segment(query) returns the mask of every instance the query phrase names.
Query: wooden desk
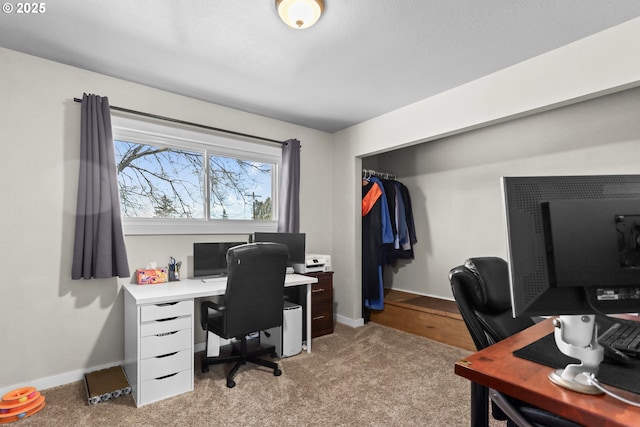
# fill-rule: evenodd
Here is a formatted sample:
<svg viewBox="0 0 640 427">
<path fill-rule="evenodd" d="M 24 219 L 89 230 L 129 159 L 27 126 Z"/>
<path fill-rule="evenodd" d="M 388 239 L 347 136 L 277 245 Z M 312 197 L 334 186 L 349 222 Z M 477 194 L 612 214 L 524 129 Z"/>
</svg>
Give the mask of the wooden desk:
<svg viewBox="0 0 640 427">
<path fill-rule="evenodd" d="M 493 389 L 556 414 L 585 426 L 611 427 L 616 426 L 635 427 L 640 426 L 640 408 L 625 404 L 606 395 L 585 395 L 561 388 L 551 383 L 547 377 L 552 368 L 522 359 L 511 353 L 543 337 L 554 330 L 550 318 L 542 322 L 455 363 L 455 373 L 476 383 Z M 607 386 L 612 391 L 632 401 L 640 401 L 640 396 L 622 390 Z"/>
</svg>

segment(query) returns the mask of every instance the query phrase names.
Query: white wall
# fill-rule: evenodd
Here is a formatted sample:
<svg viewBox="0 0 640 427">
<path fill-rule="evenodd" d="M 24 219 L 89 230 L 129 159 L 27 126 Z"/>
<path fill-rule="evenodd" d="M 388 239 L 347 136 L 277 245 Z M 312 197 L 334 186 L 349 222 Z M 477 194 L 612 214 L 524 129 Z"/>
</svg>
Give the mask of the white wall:
<svg viewBox="0 0 640 427">
<path fill-rule="evenodd" d="M 80 104 L 72 100 L 86 92 L 107 96 L 113 105 L 280 140 L 296 137 L 302 142 L 301 163 L 301 231 L 307 232 L 309 250 L 322 253 L 331 251 L 332 211 L 331 179 L 332 135 L 199 101 L 0 48 L 0 139 L 4 161 L 0 171 L 4 203 L 1 215 L 0 257 L 5 265 L 0 276 L 0 314 L 2 335 L 0 357 L 0 394 L 17 386 L 32 385 L 40 388 L 80 379 L 83 373 L 101 367 L 120 363 L 123 358 L 123 311 L 121 283 L 130 279 L 90 280 L 71 281 L 70 275 L 79 156 Z M 179 259 L 188 256 L 191 241 L 202 236 L 174 236 L 170 238 L 129 236 L 127 242 L 132 270 L 145 265 L 151 258 L 163 263 L 172 255 Z"/>
<path fill-rule="evenodd" d="M 334 161 L 334 214 L 333 264 L 336 275 L 350 285 L 336 288 L 337 314 L 339 318 L 358 319 L 361 315 L 361 255 L 360 180 L 362 165 L 362 157 L 439 139 L 593 98 L 640 85 L 640 22 L 639 18 L 483 78 L 352 127 L 335 134 Z M 430 278 L 442 277 L 442 271 L 460 261 L 466 254 L 458 253 L 440 261 Z M 441 249 L 438 241 L 428 242 L 432 247 L 421 249 L 432 253 Z M 450 203 L 458 196 L 454 194 L 444 193 L 438 196 Z M 429 284 L 438 287 L 426 293 L 444 293 L 441 285 Z M 438 152 L 448 159 L 452 155 L 446 148 Z M 500 251 L 500 242 L 485 249 Z M 512 141 L 520 135 L 508 135 L 507 140 Z M 502 149 L 510 149 L 509 145 L 503 141 Z M 429 278 L 412 277 L 414 281 L 425 280 Z M 428 226 L 437 227 L 430 217 Z"/>
<path fill-rule="evenodd" d="M 506 233 L 500 182 L 500 176 L 594 174 L 640 174 L 640 87 L 551 111 L 418 145 L 365 159 L 362 163 L 375 161 L 377 170 L 396 172 L 410 191 L 419 242 L 414 248 L 415 259 L 408 263 L 399 262 L 399 268 L 388 268 L 385 277 L 385 286 L 417 293 L 452 299 L 447 271 L 472 256 L 507 256 Z"/>
</svg>

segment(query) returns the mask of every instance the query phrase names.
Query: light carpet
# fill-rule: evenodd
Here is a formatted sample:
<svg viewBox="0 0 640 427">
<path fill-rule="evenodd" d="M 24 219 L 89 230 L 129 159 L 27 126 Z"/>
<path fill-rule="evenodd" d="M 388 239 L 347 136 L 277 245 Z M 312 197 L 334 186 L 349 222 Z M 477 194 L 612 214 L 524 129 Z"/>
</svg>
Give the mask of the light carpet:
<svg viewBox="0 0 640 427">
<path fill-rule="evenodd" d="M 236 378 L 236 387 L 228 390 L 224 377 L 228 365 L 212 365 L 208 374 L 200 373 L 199 353 L 195 360 L 194 391 L 136 409 L 131 394 L 92 406 L 88 406 L 83 381 L 41 391 L 46 398 L 47 405 L 41 412 L 17 422 L 18 427 L 71 425 L 82 426 L 203 426 L 207 425 L 274 426 L 469 426 L 469 381 L 454 374 L 454 361 L 469 355 L 467 351 L 370 322 L 359 329 L 337 324 L 333 334 L 313 339 L 313 352 L 279 360 L 283 375 L 277 377 L 264 368 L 248 365 L 242 368 Z"/>
</svg>

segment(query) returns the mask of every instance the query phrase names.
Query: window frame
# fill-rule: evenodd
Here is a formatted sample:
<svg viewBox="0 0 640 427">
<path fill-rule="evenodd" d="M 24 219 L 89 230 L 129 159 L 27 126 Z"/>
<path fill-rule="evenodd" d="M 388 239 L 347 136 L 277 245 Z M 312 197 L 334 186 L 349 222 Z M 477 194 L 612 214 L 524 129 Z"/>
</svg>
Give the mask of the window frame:
<svg viewBox="0 0 640 427">
<path fill-rule="evenodd" d="M 267 232 L 276 231 L 278 215 L 278 186 L 282 160 L 281 148 L 272 143 L 260 142 L 246 138 L 218 134 L 206 131 L 196 130 L 185 125 L 170 125 L 149 120 L 139 119 L 112 113 L 112 129 L 114 144 L 116 140 L 120 140 L 135 143 L 201 152 L 205 158 L 202 174 L 208 174 L 209 156 L 213 155 L 272 164 L 273 168 L 271 179 L 272 191 L 272 221 L 256 220 L 210 219 L 210 198 L 209 180 L 204 178 L 204 219 L 172 218 L 138 218 L 122 217 L 124 235 L 166 235 L 189 234 L 249 234 L 255 232 Z"/>
</svg>

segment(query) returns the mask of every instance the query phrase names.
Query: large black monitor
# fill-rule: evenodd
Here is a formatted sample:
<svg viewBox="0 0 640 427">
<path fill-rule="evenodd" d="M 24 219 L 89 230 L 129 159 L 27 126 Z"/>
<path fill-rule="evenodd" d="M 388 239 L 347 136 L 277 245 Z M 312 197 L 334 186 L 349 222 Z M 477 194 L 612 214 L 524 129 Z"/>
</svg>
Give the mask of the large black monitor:
<svg viewBox="0 0 640 427">
<path fill-rule="evenodd" d="M 266 232 L 254 232 L 254 242 L 273 242 L 283 244 L 287 246 L 289 251 L 289 255 L 288 266 L 292 267 L 295 264 L 305 264 L 305 233 Z"/>
<path fill-rule="evenodd" d="M 229 248 L 248 243 L 246 242 L 206 242 L 202 243 L 194 243 L 193 246 L 194 255 L 193 260 L 193 278 L 204 278 L 220 276 L 225 276 L 227 273 L 227 268 L 226 255 Z"/>
<path fill-rule="evenodd" d="M 598 341 L 598 331 L 595 319 L 597 313 L 627 313 L 640 311 L 640 175 L 594 175 L 579 176 L 503 177 L 503 188 L 507 226 L 511 295 L 514 316 L 555 315 L 554 341 L 562 353 L 580 360 L 580 364 L 569 364 L 563 369 L 552 371 L 548 376 L 553 383 L 581 393 L 597 394 L 602 391 L 592 383 L 605 351 Z"/>
<path fill-rule="evenodd" d="M 640 312 L 640 175 L 592 175 L 579 176 L 503 177 L 503 188 L 507 226 L 509 261 L 514 316 L 591 314 L 599 311 L 605 313 Z"/>
</svg>

